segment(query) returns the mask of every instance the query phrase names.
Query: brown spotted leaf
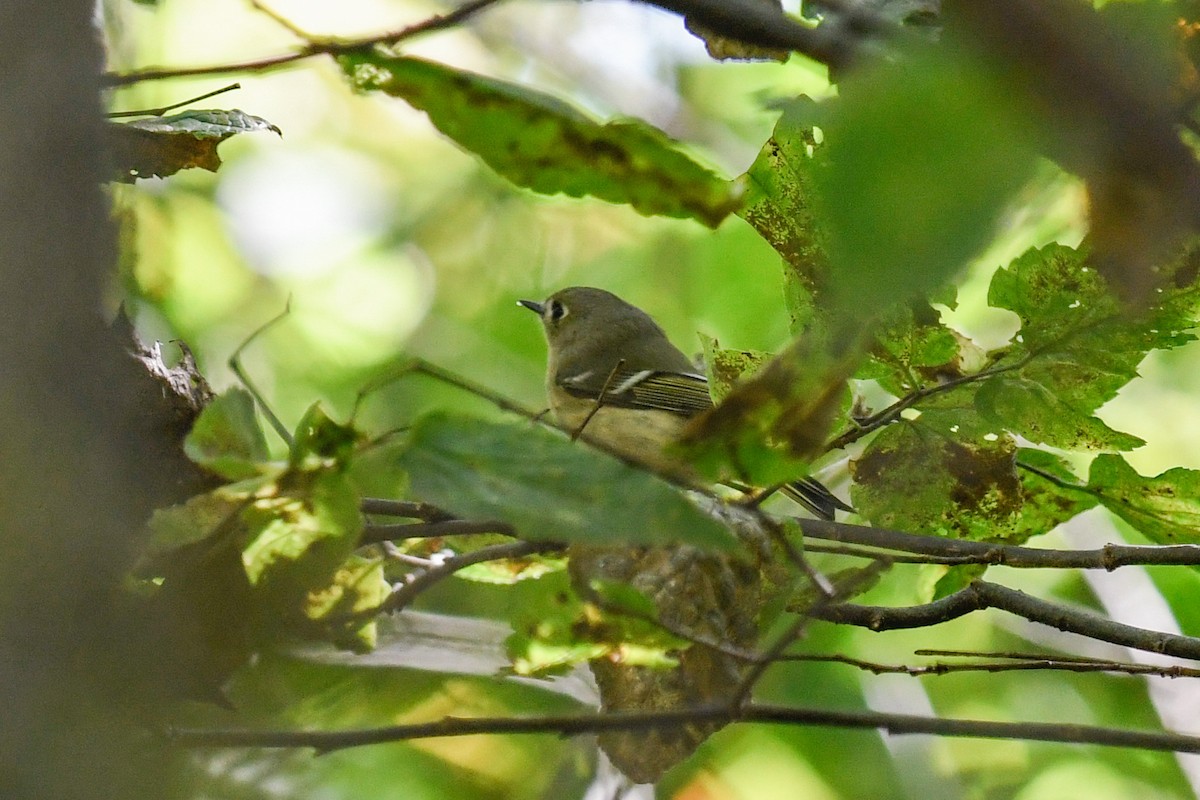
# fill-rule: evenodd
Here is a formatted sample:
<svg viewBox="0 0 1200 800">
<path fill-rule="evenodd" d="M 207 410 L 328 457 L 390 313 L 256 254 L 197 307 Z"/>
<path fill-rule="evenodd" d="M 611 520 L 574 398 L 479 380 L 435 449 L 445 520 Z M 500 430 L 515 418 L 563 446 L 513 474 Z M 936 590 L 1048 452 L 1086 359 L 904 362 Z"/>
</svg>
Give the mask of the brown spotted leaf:
<svg viewBox="0 0 1200 800">
<path fill-rule="evenodd" d="M 997 540 L 1019 529 L 1023 493 L 1016 469 L 1016 445 L 1011 437 L 986 435 L 978 438 L 954 438 L 918 421 L 903 420 L 882 430 L 851 465 L 854 478 L 853 503 L 859 513 L 877 526 L 975 540 Z"/>
<path fill-rule="evenodd" d="M 267 130 L 281 135 L 280 129 L 266 120 L 235 110 L 194 110 L 168 116 L 149 117 L 126 123 L 112 123 L 108 130 L 109 146 L 117 174 L 117 180 L 130 183 L 139 178 L 166 177 L 184 169 L 199 168 L 215 172 L 222 163 L 216 149 L 221 142 L 238 133 Z"/>
<path fill-rule="evenodd" d="M 611 202 L 628 204 L 641 213 L 694 218 L 713 228 L 741 204 L 741 185 L 720 177 L 688 156 L 666 135 L 644 122 L 620 120 L 601 124 L 561 100 L 535 90 L 421 59 L 355 52 L 339 61 L 358 89 L 384 92 L 426 112 L 439 130 L 513 183 L 546 194 L 562 193 L 576 198 L 589 195 Z"/>
</svg>

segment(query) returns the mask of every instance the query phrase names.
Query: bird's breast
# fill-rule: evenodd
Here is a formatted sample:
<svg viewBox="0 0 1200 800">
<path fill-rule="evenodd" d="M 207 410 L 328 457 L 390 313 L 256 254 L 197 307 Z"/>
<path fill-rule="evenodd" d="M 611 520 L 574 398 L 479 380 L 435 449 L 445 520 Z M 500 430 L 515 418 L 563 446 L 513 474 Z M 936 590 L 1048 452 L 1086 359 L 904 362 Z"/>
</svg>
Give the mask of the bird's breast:
<svg viewBox="0 0 1200 800">
<path fill-rule="evenodd" d="M 646 464 L 658 471 L 681 477 L 690 476 L 691 470 L 664 452 L 664 447 L 675 440 L 687 419 L 666 411 L 638 409 L 601 405 L 597 410 L 595 401 L 582 399 L 558 391 L 552 401 L 551 406 L 560 424 L 573 434 L 633 461 Z"/>
</svg>

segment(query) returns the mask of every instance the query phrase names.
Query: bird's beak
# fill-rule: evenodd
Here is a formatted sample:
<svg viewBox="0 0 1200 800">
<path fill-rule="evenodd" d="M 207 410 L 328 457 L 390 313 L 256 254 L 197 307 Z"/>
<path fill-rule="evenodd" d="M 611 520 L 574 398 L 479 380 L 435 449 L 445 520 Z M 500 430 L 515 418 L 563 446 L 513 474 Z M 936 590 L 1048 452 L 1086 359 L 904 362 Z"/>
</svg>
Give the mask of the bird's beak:
<svg viewBox="0 0 1200 800">
<path fill-rule="evenodd" d="M 527 300 L 519 300 L 517 304 L 530 310 L 541 316 L 544 311 L 544 304 L 535 301 Z"/>
</svg>

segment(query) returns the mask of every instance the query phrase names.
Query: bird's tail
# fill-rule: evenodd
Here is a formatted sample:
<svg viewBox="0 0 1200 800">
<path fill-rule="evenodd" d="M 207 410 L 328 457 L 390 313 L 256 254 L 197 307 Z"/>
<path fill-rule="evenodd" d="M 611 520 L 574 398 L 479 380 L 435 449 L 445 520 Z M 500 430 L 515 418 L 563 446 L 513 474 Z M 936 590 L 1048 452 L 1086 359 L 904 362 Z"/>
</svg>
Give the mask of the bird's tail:
<svg viewBox="0 0 1200 800">
<path fill-rule="evenodd" d="M 820 482 L 810 477 L 802 479 L 783 485 L 780 489 L 785 495 L 797 502 L 813 513 L 819 518 L 832 521 L 837 510 L 854 512 L 853 508 L 838 498 Z"/>
</svg>

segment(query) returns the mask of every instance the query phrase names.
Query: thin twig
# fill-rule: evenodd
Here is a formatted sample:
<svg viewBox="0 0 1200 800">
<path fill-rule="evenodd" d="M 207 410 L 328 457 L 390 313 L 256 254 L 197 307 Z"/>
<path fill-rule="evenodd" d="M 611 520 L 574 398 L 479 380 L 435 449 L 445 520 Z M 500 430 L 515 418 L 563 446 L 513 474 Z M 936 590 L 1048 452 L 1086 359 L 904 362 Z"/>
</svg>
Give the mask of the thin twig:
<svg viewBox="0 0 1200 800">
<path fill-rule="evenodd" d="M 954 566 L 978 563 L 978 558 L 969 556 L 948 556 L 903 554 L 848 545 L 824 545 L 813 542 L 805 542 L 805 553 L 819 553 L 839 555 L 875 560 L 885 560 L 894 563 L 933 564 Z"/>
<path fill-rule="evenodd" d="M 892 735 L 917 733 L 956 737 L 1005 739 L 1099 745 L 1157 751 L 1200 753 L 1200 737 L 1159 731 L 1122 729 L 1088 725 L 1026 722 L 1000 722 L 929 717 L 868 711 L 838 710 L 758 704 L 751 704 L 735 710 L 725 705 L 643 712 L 616 712 L 520 717 L 446 717 L 430 722 L 352 730 L 330 731 L 210 730 L 171 728 L 165 732 L 168 739 L 181 746 L 198 747 L 313 748 L 320 753 L 388 742 L 482 734 L 537 734 L 574 735 L 618 730 L 633 731 L 680 727 L 688 724 L 746 722 L 880 730 Z"/>
<path fill-rule="evenodd" d="M 1143 546 L 1110 544 L 1098 549 L 1086 550 L 1056 550 L 927 536 L 892 530 L 817 519 L 795 518 L 805 537 L 867 546 L 903 552 L 964 559 L 964 563 L 974 563 L 1015 568 L 1100 569 L 1111 571 L 1124 566 L 1172 565 L 1179 566 L 1200 566 L 1200 545 Z"/>
<path fill-rule="evenodd" d="M 684 629 L 666 622 L 655 615 L 611 603 L 598 596 L 589 596 L 588 601 L 607 613 L 645 622 L 675 637 L 695 645 L 706 647 L 736 660 L 748 663 L 756 663 L 764 658 L 759 654 L 696 632 Z"/>
<path fill-rule="evenodd" d="M 104 84 L 110 87 L 126 86 L 145 81 L 184 77 L 192 77 L 243 72 L 262 72 L 319 55 L 338 55 L 367 49 L 384 44 L 394 45 L 418 36 L 452 27 L 502 0 L 471 0 L 445 14 L 435 15 L 423 21 L 396 31 L 353 40 L 323 39 L 312 37 L 307 45 L 295 51 L 242 62 L 189 67 L 166 68 L 156 67 L 121 74 L 107 73 L 104 77 Z"/>
<path fill-rule="evenodd" d="M 802 637 L 812 619 L 807 613 L 796 617 L 764 653 L 760 659 L 750 664 L 740 680 L 729 700 L 730 710 L 742 709 L 749 703 L 754 687 L 772 664 L 776 663 L 785 650 Z M 825 602 L 823 597 L 817 604 Z"/>
<path fill-rule="evenodd" d="M 895 421 L 903 411 L 930 397 L 952 390 L 964 385 L 979 381 L 1025 367 L 1034 356 L 1030 355 L 1012 364 L 983 370 L 973 374 L 961 376 L 933 386 L 919 388 L 863 421 L 857 423 L 828 442 L 825 447 L 826 451 L 843 448 L 881 427 Z"/>
<path fill-rule="evenodd" d="M 573 430 L 548 417 L 544 411 L 536 412 L 476 382 L 420 358 L 412 360 L 403 367 L 371 385 L 370 391 L 377 390 L 380 386 L 413 374 L 421 374 L 460 389 L 488 401 L 500 409 L 520 416 L 532 422 L 570 436 Z M 696 484 L 658 465 L 637 459 L 626 453 L 617 451 L 602 441 L 589 440 L 588 445 L 626 464 L 651 474 L 677 487 L 702 494 L 713 499 L 720 499 L 712 488 Z"/>
<path fill-rule="evenodd" d="M 360 511 L 365 514 L 419 519 L 428 522 L 434 522 L 455 519 L 453 515 L 429 503 L 373 498 L 363 498 L 360 502 Z"/>
<path fill-rule="evenodd" d="M 442 521 L 402 524 L 365 524 L 360 540 L 360 546 L 399 539 L 436 538 L 450 536 L 474 534 L 497 534 L 512 536 L 517 532 L 511 524 L 494 520 L 472 520 L 451 519 Z"/>
<path fill-rule="evenodd" d="M 834 587 L 826 577 L 812 566 L 801 550 L 795 546 L 787 536 L 781 525 L 756 506 L 743 507 L 756 518 L 756 520 L 778 546 L 783 550 L 789 561 L 799 568 L 809 579 L 824 598 L 833 598 L 836 593 Z"/>
<path fill-rule="evenodd" d="M 771 665 L 779 661 L 785 650 L 803 635 L 812 619 L 822 618 L 818 610 L 834 603 L 840 597 L 853 596 L 859 588 L 889 566 L 882 562 L 877 562 L 872 569 L 865 570 L 853 581 L 836 588 L 831 586 L 828 592 L 823 592 L 810 607 L 794 621 L 788 627 L 773 643 L 756 662 L 752 663 L 742 677 L 730 702 L 730 708 L 741 708 L 749 702 L 754 687 Z"/>
<path fill-rule="evenodd" d="M 317 39 L 296 25 L 289 19 L 285 17 L 259 0 L 250 0 L 250 5 L 255 9 L 267 16 L 290 33 L 300 39 L 311 44 Z"/>
<path fill-rule="evenodd" d="M 107 118 L 122 118 L 136 116 L 160 116 L 173 109 L 188 105 L 231 91 L 241 88 L 240 84 L 236 82 L 219 89 L 179 102 L 169 105 L 153 109 L 120 111 L 106 113 Z"/>
<path fill-rule="evenodd" d="M 557 428 L 542 418 L 542 414 L 517 403 L 481 384 L 420 358 L 414 358 L 384 377 L 373 382 L 360 393 L 360 399 L 381 388 L 386 385 L 415 374 L 429 377 L 486 400 L 501 410 L 521 416 L 529 420 Z"/>
<path fill-rule="evenodd" d="M 845 664 L 875 674 L 902 674 L 915 677 L 934 676 L 966 672 L 1059 671 L 1078 673 L 1104 672 L 1133 675 L 1147 675 L 1168 678 L 1192 677 L 1200 679 L 1200 670 L 1177 665 L 1163 666 L 1077 658 L 1066 656 L 1042 656 L 1030 655 L 1021 660 L 1014 656 L 996 655 L 1015 659 L 1008 661 L 953 663 L 940 662 L 921 665 L 883 664 L 837 654 L 784 654 L 776 660 L 783 662 L 809 662 Z M 916 655 L 928 655 L 938 651 L 917 650 Z"/>
<path fill-rule="evenodd" d="M 242 367 L 240 359 L 244 350 L 259 337 L 272 327 L 284 320 L 290 313 L 290 297 L 283 311 L 275 317 L 264 323 L 250 334 L 235 350 L 228 360 L 230 368 L 251 395 L 259 408 L 275 431 L 290 449 L 294 446 L 294 439 L 290 432 L 270 407 Z"/>
<path fill-rule="evenodd" d="M 585 418 L 578 427 L 571 435 L 571 440 L 576 442 L 589 423 L 602 406 L 609 388 L 616 375 L 625 363 L 625 359 L 622 358 L 613 366 L 603 384 L 591 408 Z"/>
</svg>

